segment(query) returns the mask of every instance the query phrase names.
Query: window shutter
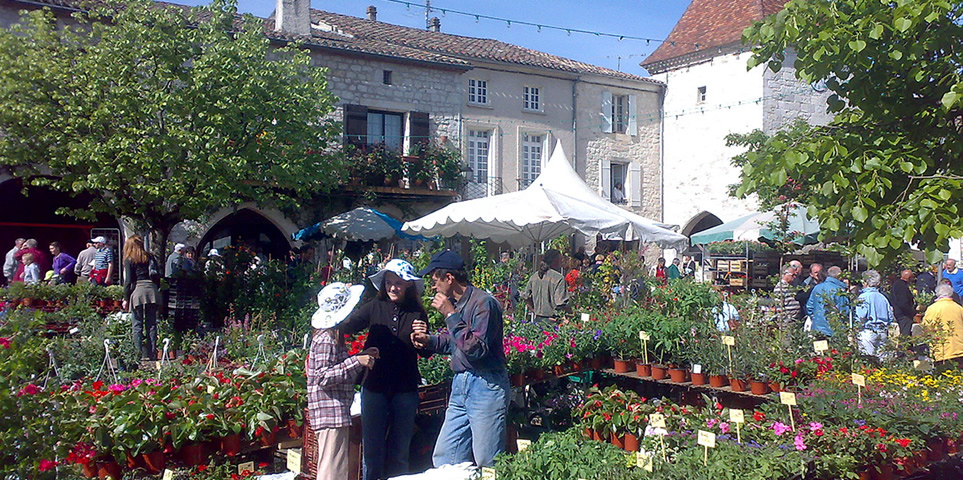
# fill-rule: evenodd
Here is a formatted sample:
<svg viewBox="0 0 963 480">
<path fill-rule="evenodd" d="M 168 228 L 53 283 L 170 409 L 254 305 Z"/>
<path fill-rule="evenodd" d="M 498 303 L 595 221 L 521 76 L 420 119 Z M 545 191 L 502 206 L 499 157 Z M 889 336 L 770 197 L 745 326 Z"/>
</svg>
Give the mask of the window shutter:
<svg viewBox="0 0 963 480">
<path fill-rule="evenodd" d="M 343 108 L 344 143 L 347 145 L 353 145 L 359 147 L 364 147 L 366 143 L 367 129 L 367 107 L 360 105 L 345 104 Z"/>
<path fill-rule="evenodd" d="M 635 207 L 641 207 L 642 192 L 641 173 L 641 168 L 639 164 L 634 162 L 628 164 L 628 185 L 625 186 L 628 199 L 630 206 Z"/>
<path fill-rule="evenodd" d="M 600 189 L 602 198 L 606 200 L 611 200 L 611 164 L 609 160 L 604 160 L 603 158 L 601 165 L 601 182 Z"/>
<path fill-rule="evenodd" d="M 602 91 L 602 104 L 601 108 L 603 120 L 603 124 L 602 129 L 603 133 L 612 133 L 613 129 L 612 107 L 613 101 L 613 97 L 611 91 Z"/>
<path fill-rule="evenodd" d="M 638 136 L 638 118 L 636 95 L 628 95 L 628 109 L 627 116 L 628 114 L 627 133 L 632 136 Z"/>
<path fill-rule="evenodd" d="M 425 112 L 409 112 L 409 117 L 410 127 L 409 125 L 410 144 L 412 147 L 417 144 L 422 143 L 428 143 L 430 134 L 429 129 L 430 122 L 429 119 L 429 114 Z"/>
</svg>

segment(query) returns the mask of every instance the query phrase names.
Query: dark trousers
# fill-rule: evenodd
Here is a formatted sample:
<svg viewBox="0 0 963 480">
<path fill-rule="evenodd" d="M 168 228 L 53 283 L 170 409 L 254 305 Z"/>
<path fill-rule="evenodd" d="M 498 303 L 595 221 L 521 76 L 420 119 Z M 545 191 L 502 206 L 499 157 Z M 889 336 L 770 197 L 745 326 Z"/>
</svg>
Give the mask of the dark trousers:
<svg viewBox="0 0 963 480">
<path fill-rule="evenodd" d="M 132 309 L 132 323 L 133 337 L 135 348 L 141 355 L 142 359 L 154 359 L 157 345 L 157 320 L 158 304 L 145 304 Z"/>
<path fill-rule="evenodd" d="M 911 335 L 912 327 L 914 323 L 914 317 L 897 317 L 897 323 L 899 327 L 901 337 L 902 336 L 907 336 Z"/>
<path fill-rule="evenodd" d="M 419 400 L 417 392 L 397 393 L 388 394 L 375 392 L 363 387 L 361 395 L 363 455 L 364 459 L 364 480 L 375 480 L 409 474 L 409 451 Z"/>
</svg>

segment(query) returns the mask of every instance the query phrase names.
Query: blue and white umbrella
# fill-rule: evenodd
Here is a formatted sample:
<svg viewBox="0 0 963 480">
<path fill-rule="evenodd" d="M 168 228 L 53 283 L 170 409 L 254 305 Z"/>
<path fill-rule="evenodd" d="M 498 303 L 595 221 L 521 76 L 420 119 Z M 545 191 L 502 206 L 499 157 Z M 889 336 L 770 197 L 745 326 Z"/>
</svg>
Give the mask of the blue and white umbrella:
<svg viewBox="0 0 963 480">
<path fill-rule="evenodd" d="M 808 218 L 806 206 L 799 204 L 786 204 L 776 207 L 771 211 L 753 213 L 691 235 L 691 244 L 705 244 L 713 242 L 729 240 L 739 241 L 746 240 L 756 241 L 760 238 L 774 240 L 779 234 L 776 227 L 784 217 L 788 220 L 788 227 L 786 231 L 789 235 L 792 242 L 800 245 L 818 242 L 819 226 L 818 221 Z"/>
</svg>

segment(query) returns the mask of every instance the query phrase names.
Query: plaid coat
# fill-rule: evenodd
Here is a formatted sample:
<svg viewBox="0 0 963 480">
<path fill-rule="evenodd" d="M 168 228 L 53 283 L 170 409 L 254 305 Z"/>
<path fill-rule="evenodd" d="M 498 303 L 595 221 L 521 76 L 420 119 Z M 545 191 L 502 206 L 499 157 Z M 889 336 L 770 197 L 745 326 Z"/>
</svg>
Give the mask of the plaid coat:
<svg viewBox="0 0 963 480">
<path fill-rule="evenodd" d="M 354 395 L 354 385 L 358 374 L 363 368 L 355 356 L 349 356 L 345 346 L 326 332 L 317 332 L 313 337 L 307 362 L 307 381 L 309 420 L 312 429 L 316 431 L 327 428 L 335 428 L 351 426 L 350 408 Z"/>
</svg>

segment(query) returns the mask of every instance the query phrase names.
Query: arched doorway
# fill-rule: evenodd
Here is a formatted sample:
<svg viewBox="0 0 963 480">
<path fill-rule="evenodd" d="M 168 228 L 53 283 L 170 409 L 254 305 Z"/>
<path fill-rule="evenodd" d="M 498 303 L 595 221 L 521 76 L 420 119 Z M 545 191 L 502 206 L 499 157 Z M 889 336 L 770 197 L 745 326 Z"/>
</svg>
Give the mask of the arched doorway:
<svg viewBox="0 0 963 480">
<path fill-rule="evenodd" d="M 208 230 L 199 243 L 201 255 L 205 255 L 212 248 L 223 248 L 229 246 L 239 246 L 244 245 L 262 254 L 269 259 L 285 259 L 291 244 L 274 223 L 256 211 L 244 208 L 223 218 Z"/>
<path fill-rule="evenodd" d="M 688 238 L 693 234 L 697 233 L 722 224 L 723 222 L 718 217 L 711 213 L 706 211 L 702 211 L 690 219 L 683 227 L 680 233 Z"/>
</svg>

